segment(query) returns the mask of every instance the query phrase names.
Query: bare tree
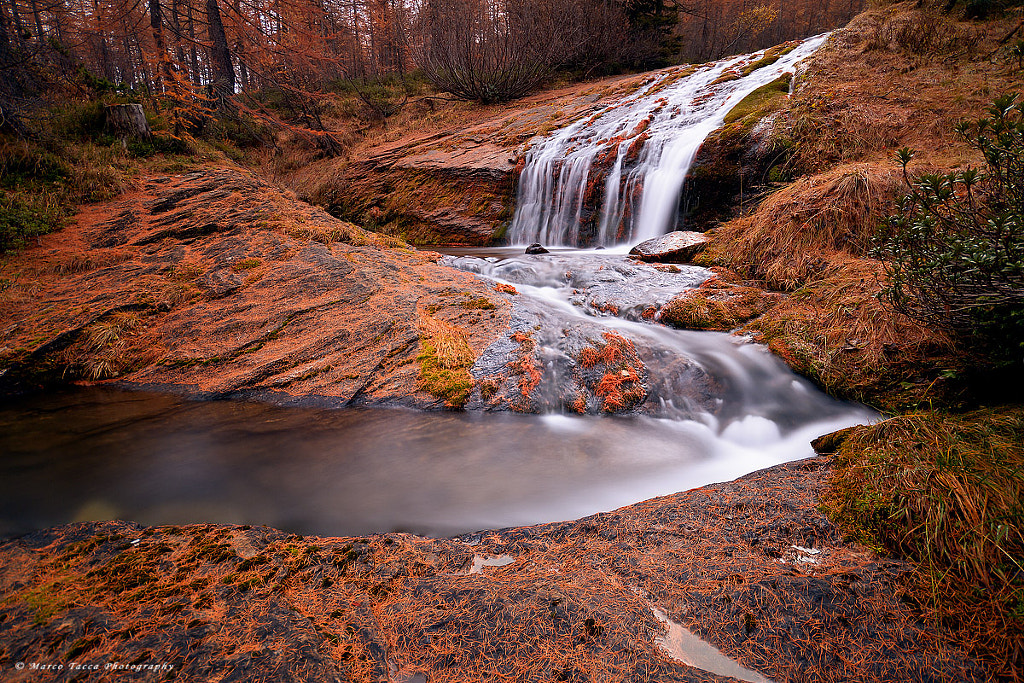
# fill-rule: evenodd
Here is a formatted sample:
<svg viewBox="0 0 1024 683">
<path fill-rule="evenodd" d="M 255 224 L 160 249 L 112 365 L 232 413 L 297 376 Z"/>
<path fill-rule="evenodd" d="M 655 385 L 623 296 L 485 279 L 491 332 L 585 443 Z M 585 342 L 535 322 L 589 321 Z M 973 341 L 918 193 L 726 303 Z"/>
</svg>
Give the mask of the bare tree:
<svg viewBox="0 0 1024 683">
<path fill-rule="evenodd" d="M 418 28 L 421 42 L 417 59 L 426 76 L 438 87 L 459 97 L 489 103 L 521 97 L 535 87 L 557 67 L 576 58 L 594 35 L 588 31 L 588 12 L 596 7 L 592 0 L 428 0 L 421 11 Z"/>
</svg>

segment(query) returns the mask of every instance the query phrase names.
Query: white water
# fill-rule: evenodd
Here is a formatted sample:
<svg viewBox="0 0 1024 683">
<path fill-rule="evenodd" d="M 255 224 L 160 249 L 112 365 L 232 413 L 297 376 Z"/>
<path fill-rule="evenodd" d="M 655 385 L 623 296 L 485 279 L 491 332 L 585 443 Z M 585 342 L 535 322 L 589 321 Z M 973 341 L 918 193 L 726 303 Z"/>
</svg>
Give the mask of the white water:
<svg viewBox="0 0 1024 683">
<path fill-rule="evenodd" d="M 827 34 L 810 38 L 769 66 L 760 67 L 741 79 L 711 85 L 728 71 L 738 70 L 764 56 L 763 52 L 733 58 L 698 68 L 691 76 L 678 78 L 684 67 L 665 70 L 635 94 L 561 130 L 531 147 L 520 179 L 515 214 L 508 236 L 513 244 L 541 243 L 545 245 L 588 246 L 635 243 L 675 229 L 679 198 L 686 175 L 704 139 L 723 124 L 727 113 L 752 91 L 775 80 L 816 51 L 827 40 Z"/>
<path fill-rule="evenodd" d="M 873 421 L 877 416 L 862 406 L 836 401 L 793 372 L 764 347 L 726 333 L 674 329 L 625 317 L 632 307 L 630 297 L 642 292 L 638 301 L 658 301 L 699 284 L 707 275 L 703 268 L 687 267 L 654 281 L 655 267 L 634 262 L 610 251 L 559 251 L 553 254 L 505 256 L 509 250 L 495 250 L 490 258 L 464 257 L 449 259 L 447 264 L 514 286 L 519 293 L 514 299 L 513 324 L 524 320 L 536 344 L 536 356 L 544 370 L 537 392 L 554 398 L 541 406 L 547 428 L 571 434 L 592 429 L 595 421 L 565 414 L 558 397 L 574 372 L 572 339 L 591 330 L 610 330 L 632 341 L 649 372 L 647 401 L 642 410 L 648 417 L 633 418 L 644 425 L 644 439 L 625 448 L 657 453 L 659 439 L 666 438 L 689 459 L 685 487 L 679 478 L 670 483 L 659 475 L 649 481 L 631 481 L 631 493 L 641 499 L 736 477 L 758 469 L 814 455 L 809 443 L 816 437 L 845 427 Z M 594 299 L 614 303 L 619 315 L 598 314 L 586 302 Z M 680 371 L 680 363 L 692 363 L 700 372 Z M 711 396 L 702 393 L 710 386 Z"/>
</svg>

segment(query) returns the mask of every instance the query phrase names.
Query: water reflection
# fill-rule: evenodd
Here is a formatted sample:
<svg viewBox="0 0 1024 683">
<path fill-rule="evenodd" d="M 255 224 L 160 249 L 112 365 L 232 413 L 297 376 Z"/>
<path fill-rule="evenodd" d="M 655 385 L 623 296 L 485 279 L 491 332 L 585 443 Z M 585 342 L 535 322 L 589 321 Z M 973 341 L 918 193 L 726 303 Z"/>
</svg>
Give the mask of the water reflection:
<svg viewBox="0 0 1024 683">
<path fill-rule="evenodd" d="M 400 530 L 439 535 L 575 518 L 652 497 L 731 478 L 760 467 L 811 455 L 808 440 L 837 426 L 824 421 L 781 435 L 758 426 L 757 439 L 723 438 L 708 424 L 653 419 L 434 413 L 394 410 L 316 410 L 236 402 L 190 402 L 174 396 L 93 388 L 32 397 L 0 406 L 0 535 L 10 535 L 76 520 L 118 518 L 153 524 L 201 522 L 266 524 L 302 534 L 353 535 Z"/>
</svg>

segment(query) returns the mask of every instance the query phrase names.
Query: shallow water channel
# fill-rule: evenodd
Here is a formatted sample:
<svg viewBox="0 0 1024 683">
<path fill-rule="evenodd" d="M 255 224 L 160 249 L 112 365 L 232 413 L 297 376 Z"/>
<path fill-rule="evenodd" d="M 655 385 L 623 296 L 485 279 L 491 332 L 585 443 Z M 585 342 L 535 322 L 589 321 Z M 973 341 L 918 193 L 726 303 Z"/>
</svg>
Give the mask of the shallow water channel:
<svg viewBox="0 0 1024 683">
<path fill-rule="evenodd" d="M 587 324 L 603 325 L 634 337 L 649 334 L 659 356 L 688 352 L 722 384 L 733 388 L 721 398 L 717 415 L 697 410 L 666 410 L 654 415 L 612 416 L 526 415 L 478 412 L 421 412 L 397 409 L 336 409 L 282 408 L 259 403 L 191 401 L 176 396 L 102 388 L 81 388 L 18 399 L 0 406 L 0 535 L 7 536 L 71 521 L 119 518 L 152 525 L 198 522 L 264 524 L 303 534 L 356 535 L 399 530 L 431 535 L 451 535 L 483 529 L 570 519 L 741 475 L 763 467 L 812 455 L 809 440 L 823 433 L 872 418 L 863 408 L 835 402 L 795 376 L 758 346 L 738 344 L 726 335 L 675 331 L 647 323 L 586 315 L 557 296 L 572 289 L 520 283 L 522 300 Z M 521 281 L 531 271 L 509 260 Z M 507 253 L 491 252 L 488 264 L 500 263 Z"/>
</svg>

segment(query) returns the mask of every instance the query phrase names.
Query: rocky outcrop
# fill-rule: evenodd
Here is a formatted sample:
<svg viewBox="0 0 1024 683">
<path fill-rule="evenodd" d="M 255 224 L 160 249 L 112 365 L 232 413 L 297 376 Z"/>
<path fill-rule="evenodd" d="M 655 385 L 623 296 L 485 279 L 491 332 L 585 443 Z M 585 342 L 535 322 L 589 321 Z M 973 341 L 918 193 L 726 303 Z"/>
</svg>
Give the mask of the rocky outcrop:
<svg viewBox="0 0 1024 683">
<path fill-rule="evenodd" d="M 630 251 L 630 255 L 647 262 L 678 263 L 690 263 L 706 246 L 709 238 L 702 233 L 689 231 L 675 231 L 647 240 L 633 247 Z"/>
<path fill-rule="evenodd" d="M 811 460 L 775 467 L 732 482 L 665 497 L 577 521 L 478 533 L 447 540 L 392 534 L 355 538 L 307 538 L 264 527 L 210 525 L 146 528 L 125 522 L 80 523 L 39 532 L 0 544 L 0 665 L 8 681 L 106 680 L 114 669 L 132 672 L 133 680 L 445 681 L 532 680 L 722 681 L 726 678 L 682 661 L 698 662 L 691 652 L 665 650 L 654 608 L 742 665 L 776 681 L 981 681 L 986 674 L 932 630 L 904 595 L 913 570 L 845 541 L 816 508 L 816 497 L 828 475 L 827 461 Z"/>
<path fill-rule="evenodd" d="M 140 190 L 82 213 L 76 224 L 42 239 L 43 244 L 12 259 L 4 269 L 6 286 L 0 309 L 5 326 L 0 344 L 0 380 L 8 390 L 36 386 L 50 379 L 100 380 L 113 377 L 129 385 L 165 388 L 203 397 L 258 397 L 277 403 L 442 405 L 438 399 L 420 390 L 418 363 L 425 314 L 454 326 L 476 354 L 496 339 L 507 324 L 509 297 L 474 277 L 435 264 L 438 255 L 414 251 L 400 241 L 367 232 L 293 198 L 237 168 L 212 165 L 181 176 L 152 176 L 141 181 Z M 474 309 L 461 305 L 469 298 L 479 302 Z"/>
<path fill-rule="evenodd" d="M 770 96 L 765 99 L 763 90 L 755 91 L 750 97 L 752 104 L 743 101 L 732 111 L 736 118 L 708 136 L 697 153 L 686 179 L 680 201 L 680 224 L 691 230 L 703 232 L 755 205 L 774 184 L 788 179 L 784 166 L 792 150 L 780 132 L 779 109 L 787 104 L 784 93 L 772 89 L 770 83 L 767 91 Z"/>
<path fill-rule="evenodd" d="M 416 245 L 488 245 L 501 243 L 513 214 L 516 178 L 523 155 L 534 137 L 548 133 L 590 113 L 639 86 L 646 76 L 627 76 L 553 89 L 510 104 L 459 110 L 457 121 L 425 134 L 421 128 L 394 133 L 399 137 L 391 142 L 359 145 L 348 158 L 316 162 L 293 173 L 287 180 L 301 196 L 342 218 L 404 239 Z"/>
</svg>

